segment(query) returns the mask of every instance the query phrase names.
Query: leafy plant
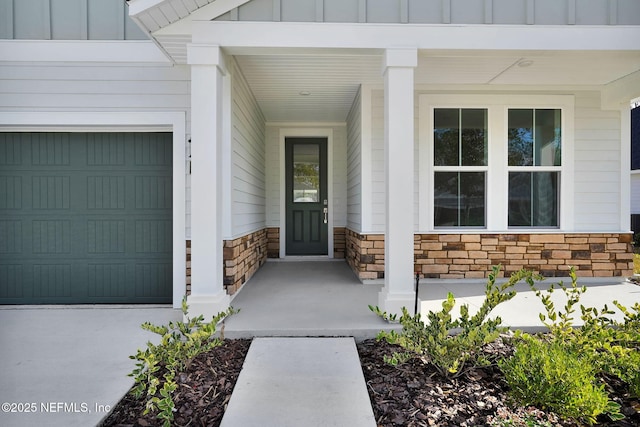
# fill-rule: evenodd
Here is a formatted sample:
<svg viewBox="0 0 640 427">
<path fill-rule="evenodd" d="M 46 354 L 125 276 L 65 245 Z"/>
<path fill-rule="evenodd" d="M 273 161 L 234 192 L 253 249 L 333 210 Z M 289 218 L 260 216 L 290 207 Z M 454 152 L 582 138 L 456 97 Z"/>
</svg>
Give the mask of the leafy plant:
<svg viewBox="0 0 640 427">
<path fill-rule="evenodd" d="M 426 316 L 426 321 L 422 322 L 420 313 L 410 316 L 406 308 L 402 308 L 402 314 L 399 320 L 403 327 L 401 333 L 381 331 L 377 339 L 385 339 L 390 343 L 400 345 L 407 352 L 398 352 L 386 358 L 387 362 L 395 365 L 406 361 L 416 355 L 426 362 L 433 364 L 441 375 L 447 377 L 457 377 L 473 367 L 490 364 L 481 351 L 482 346 L 495 340 L 508 328 L 500 326 L 502 319 L 498 316 L 489 319 L 490 312 L 498 305 L 513 298 L 516 293 L 513 289 L 514 285 L 524 279 L 532 286 L 534 279 L 540 279 L 533 273 L 524 269 L 512 274 L 508 281 L 500 285 L 495 283 L 500 271 L 500 266 L 495 266 L 489 276 L 485 291 L 485 298 L 478 312 L 471 317 L 467 303 L 460 306 L 460 317 L 454 320 L 451 314 L 456 302 L 453 294 L 449 293 L 446 300 L 442 304 L 442 310 L 437 312 L 429 311 Z M 388 321 L 395 321 L 397 317 L 383 312 L 377 307 L 368 306 L 372 311 Z"/>
<path fill-rule="evenodd" d="M 619 405 L 609 400 L 603 385 L 596 380 L 596 368 L 589 362 L 588 357 L 574 351 L 562 342 L 557 340 L 547 341 L 526 334 L 515 344 L 515 354 L 510 358 L 498 362 L 510 387 L 510 394 L 519 403 L 525 405 L 533 405 L 542 409 L 552 411 L 563 417 L 576 419 L 589 424 L 594 424 L 598 415 L 606 412 L 614 419 L 620 419 Z"/>
<path fill-rule="evenodd" d="M 222 339 L 215 337 L 216 325 L 225 318 L 238 312 L 232 308 L 213 317 L 210 322 L 205 323 L 203 315 L 193 318 L 188 318 L 188 306 L 185 298 L 182 302 L 182 311 L 186 321 L 172 322 L 165 326 L 158 326 L 148 322 L 142 323 L 142 328 L 162 336 L 159 344 L 147 343 L 147 347 L 144 351 L 139 349 L 135 355 L 129 357 L 136 361 L 136 368 L 128 375 L 133 377 L 135 385 L 131 391 L 134 397 L 138 399 L 144 396 L 146 401 L 144 414 L 158 410 L 158 418 L 163 421 L 163 426 L 170 426 L 173 419 L 175 407 L 172 396 L 177 387 L 175 380 L 176 374 L 188 367 L 192 360 L 198 355 L 222 344 Z"/>
<path fill-rule="evenodd" d="M 572 282 L 570 288 L 561 283 L 558 285 L 567 298 L 567 302 L 562 310 L 557 310 L 551 300 L 551 295 L 554 290 L 554 286 L 544 292 L 537 290 L 532 286 L 536 294 L 541 300 L 545 308 L 546 314 L 540 314 L 540 318 L 547 327 L 553 340 L 561 342 L 571 350 L 583 354 L 594 367 L 600 372 L 616 376 L 628 385 L 632 394 L 640 397 L 640 373 L 638 369 L 640 365 L 640 304 L 636 303 L 630 310 L 615 300 L 613 303 L 625 317 L 622 322 L 615 321 L 611 316 L 616 313 L 606 305 L 601 309 L 580 305 L 580 317 L 584 324 L 579 328 L 575 328 L 573 324 L 577 305 L 586 288 L 578 286 L 575 272 L 571 268 L 570 275 Z"/>
</svg>

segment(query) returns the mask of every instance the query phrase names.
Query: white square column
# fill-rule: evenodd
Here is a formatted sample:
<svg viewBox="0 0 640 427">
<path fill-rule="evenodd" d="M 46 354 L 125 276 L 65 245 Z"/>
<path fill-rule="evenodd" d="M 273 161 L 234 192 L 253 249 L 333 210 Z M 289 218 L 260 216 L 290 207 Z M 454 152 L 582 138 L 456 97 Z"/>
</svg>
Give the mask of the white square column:
<svg viewBox="0 0 640 427">
<path fill-rule="evenodd" d="M 189 317 L 204 315 L 206 322 L 219 312 L 227 310 L 230 304 L 230 297 L 226 292 L 223 285 L 223 248 L 222 225 L 223 174 L 222 163 L 223 129 L 224 120 L 231 120 L 223 114 L 224 96 L 230 96 L 224 89 L 224 79 L 228 78 L 223 53 L 219 46 L 193 44 L 188 46 L 188 62 L 191 66 L 191 262 L 191 294 L 187 300 L 189 307 Z"/>
<path fill-rule="evenodd" d="M 384 67 L 385 158 L 386 203 L 385 262 L 385 285 L 379 296 L 379 308 L 390 313 L 400 313 L 402 307 L 407 307 L 411 313 L 415 298 L 414 279 L 414 69 L 417 65 L 417 49 L 413 48 L 386 49 Z"/>
</svg>

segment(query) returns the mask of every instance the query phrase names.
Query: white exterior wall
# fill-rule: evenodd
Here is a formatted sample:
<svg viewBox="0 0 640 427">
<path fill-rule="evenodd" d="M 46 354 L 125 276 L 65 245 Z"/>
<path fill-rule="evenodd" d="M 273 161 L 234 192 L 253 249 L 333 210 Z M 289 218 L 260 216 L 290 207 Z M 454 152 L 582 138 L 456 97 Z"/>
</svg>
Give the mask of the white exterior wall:
<svg viewBox="0 0 640 427">
<path fill-rule="evenodd" d="M 362 231 L 362 175 L 361 171 L 362 163 L 362 141 L 362 106 L 361 99 L 362 93 L 360 89 L 357 95 L 347 118 L 347 213 L 346 224 L 348 228 L 357 232 Z"/>
<path fill-rule="evenodd" d="M 632 171 L 631 174 L 631 214 L 640 214 L 640 171 Z"/>
<path fill-rule="evenodd" d="M 575 228 L 579 231 L 627 231 L 629 224 L 620 224 L 621 177 L 620 128 L 620 111 L 601 111 L 600 106 L 600 95 L 595 92 L 576 93 L 575 102 L 576 108 L 575 123 Z M 630 167 L 624 164 L 624 169 Z"/>
<path fill-rule="evenodd" d="M 266 186 L 267 202 L 266 223 L 267 227 L 277 227 L 281 225 L 281 206 L 280 202 L 281 192 L 281 158 L 281 142 L 280 133 L 282 129 L 331 129 L 333 133 L 333 155 L 329 161 L 329 173 L 332 173 L 333 185 L 332 207 L 333 211 L 333 227 L 343 227 L 347 225 L 347 188 L 348 184 L 347 171 L 347 125 L 337 124 L 311 123 L 300 124 L 296 123 L 286 124 L 267 124 L 266 131 L 266 161 L 269 167 L 266 173 Z"/>
<path fill-rule="evenodd" d="M 371 209 L 371 229 L 363 232 L 380 233 L 384 233 L 385 229 L 385 207 L 386 201 L 385 178 L 384 137 L 384 92 L 381 88 L 380 90 L 373 90 L 371 96 L 371 122 L 372 126 L 371 137 L 371 206 L 363 206 L 363 210 L 367 209 Z"/>
<path fill-rule="evenodd" d="M 232 81 L 231 111 L 232 115 L 231 132 L 232 161 L 231 176 L 231 197 L 232 201 L 231 224 L 232 235 L 224 238 L 236 238 L 264 228 L 266 221 L 265 128 L 265 118 L 239 69 L 235 60 L 230 60 L 229 65 Z"/>
<path fill-rule="evenodd" d="M 574 187 L 575 191 L 574 206 L 573 231 L 596 232 L 618 232 L 627 230 L 628 225 L 620 223 L 620 202 L 621 198 L 620 167 L 621 156 L 620 147 L 620 111 L 605 111 L 601 109 L 600 96 L 598 92 L 574 92 L 575 100 Z M 372 210 L 373 226 L 371 232 L 384 233 L 385 194 L 384 189 L 384 131 L 382 121 L 384 100 L 382 90 L 373 90 L 372 95 L 372 160 L 370 165 L 372 172 Z M 414 189 L 416 196 L 415 202 L 416 230 L 420 229 L 417 224 L 419 181 L 418 143 L 419 139 L 417 100 L 416 95 L 415 162 L 416 179 Z M 632 213 L 636 209 L 640 213 L 640 196 L 636 200 L 632 200 Z M 632 189 L 635 184 L 640 190 L 640 174 L 632 178 Z M 486 230 L 490 232 L 501 230 Z M 487 93 L 488 98 L 492 93 Z"/>
</svg>

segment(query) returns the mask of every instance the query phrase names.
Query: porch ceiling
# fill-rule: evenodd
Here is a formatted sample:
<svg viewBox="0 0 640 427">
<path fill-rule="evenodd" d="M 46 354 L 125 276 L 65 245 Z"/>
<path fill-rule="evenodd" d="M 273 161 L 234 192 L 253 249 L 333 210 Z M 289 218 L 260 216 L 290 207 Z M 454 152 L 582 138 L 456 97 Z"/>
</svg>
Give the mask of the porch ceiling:
<svg viewBox="0 0 640 427">
<path fill-rule="evenodd" d="M 268 122 L 308 122 L 321 121 L 340 122 L 345 121 L 360 84 L 369 84 L 383 88 L 382 65 L 382 53 L 359 53 L 351 55 L 321 52 L 313 55 L 308 52 L 296 53 L 292 52 L 264 54 L 248 54 L 236 51 L 236 59 Z M 588 89 L 597 89 L 631 74 L 640 72 L 640 52 L 635 51 L 579 52 L 528 52 L 504 51 L 500 52 L 474 51 L 432 51 L 424 50 L 419 53 L 418 67 L 415 73 L 415 84 L 428 90 L 481 90 L 489 86 L 494 89 L 541 85 L 553 88 L 570 86 Z"/>
</svg>

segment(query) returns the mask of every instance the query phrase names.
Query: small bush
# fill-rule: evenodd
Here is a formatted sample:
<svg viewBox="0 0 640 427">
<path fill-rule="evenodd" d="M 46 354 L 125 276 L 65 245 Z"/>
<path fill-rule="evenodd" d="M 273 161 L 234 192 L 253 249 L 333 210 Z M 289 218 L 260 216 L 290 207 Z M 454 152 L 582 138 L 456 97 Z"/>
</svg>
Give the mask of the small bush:
<svg viewBox="0 0 640 427">
<path fill-rule="evenodd" d="M 146 401 L 144 414 L 158 410 L 158 418 L 163 421 L 163 426 L 170 426 L 174 418 L 173 413 L 175 409 L 172 394 L 177 388 L 175 380 L 176 374 L 188 367 L 191 361 L 198 355 L 222 344 L 222 340 L 214 336 L 217 324 L 226 317 L 237 312 L 232 308 L 213 317 L 210 322 L 205 323 L 202 315 L 192 319 L 187 318 L 188 310 L 185 297 L 182 303 L 182 310 L 187 322 L 171 322 L 166 326 L 158 326 L 146 321 L 141 327 L 163 337 L 158 345 L 148 342 L 145 351 L 138 349 L 137 353 L 129 357 L 136 361 L 136 368 L 128 375 L 133 377 L 135 384 L 131 392 L 135 398 L 145 397 Z"/>
<path fill-rule="evenodd" d="M 468 304 L 460 306 L 460 318 L 453 320 L 451 313 L 455 305 L 454 295 L 449 293 L 447 298 L 442 304 L 442 310 L 437 312 L 429 311 L 426 316 L 426 322 L 422 322 L 420 314 L 411 317 L 406 308 L 402 308 L 402 315 L 399 320 L 403 327 L 401 333 L 381 331 L 377 339 L 386 339 L 389 343 L 401 345 L 408 352 L 399 352 L 387 358 L 387 362 L 395 365 L 417 355 L 426 362 L 433 364 L 441 375 L 447 377 L 457 377 L 472 368 L 490 364 L 481 351 L 482 346 L 495 340 L 508 328 L 500 326 L 502 321 L 500 317 L 489 318 L 490 312 L 498 305 L 515 297 L 514 285 L 522 280 L 526 280 L 532 287 L 534 278 L 539 278 L 529 271 L 522 270 L 511 275 L 508 281 L 500 285 L 495 284 L 500 270 L 499 266 L 493 268 L 485 289 L 485 300 L 477 313 L 470 317 Z M 368 307 L 386 320 L 396 320 L 396 317 L 380 311 L 378 307 Z"/>
<path fill-rule="evenodd" d="M 552 411 L 563 417 L 577 419 L 590 424 L 594 424 L 598 415 L 607 412 L 615 412 L 616 408 L 612 407 L 603 385 L 597 385 L 596 370 L 590 362 L 558 341 L 547 342 L 524 334 L 522 341 L 516 342 L 514 354 L 511 358 L 498 362 L 510 387 L 510 393 L 514 400 L 523 405 L 533 405 L 541 409 Z"/>
<path fill-rule="evenodd" d="M 640 372 L 638 368 L 640 364 L 640 304 L 637 303 L 629 309 L 616 301 L 612 302 L 624 314 L 624 320 L 620 322 L 614 321 L 611 316 L 615 313 L 606 305 L 601 309 L 580 305 L 580 317 L 584 324 L 580 329 L 573 326 L 576 309 L 582 295 L 586 291 L 586 287 L 577 286 L 577 278 L 572 268 L 570 274 L 572 282 L 570 287 L 561 283 L 557 284 L 568 300 L 562 310 L 557 310 L 551 300 L 550 295 L 554 292 L 555 286 L 544 292 L 537 290 L 533 288 L 545 307 L 546 314 L 540 314 L 540 318 L 549 329 L 551 338 L 562 343 L 572 351 L 582 354 L 600 372 L 616 376 L 628 385 L 631 393 L 636 397 L 640 397 Z"/>
</svg>

